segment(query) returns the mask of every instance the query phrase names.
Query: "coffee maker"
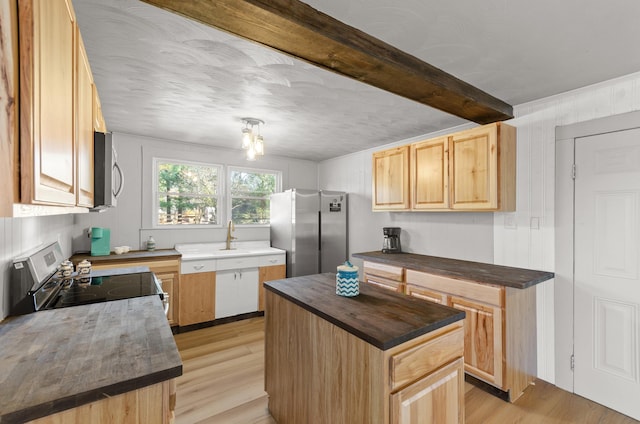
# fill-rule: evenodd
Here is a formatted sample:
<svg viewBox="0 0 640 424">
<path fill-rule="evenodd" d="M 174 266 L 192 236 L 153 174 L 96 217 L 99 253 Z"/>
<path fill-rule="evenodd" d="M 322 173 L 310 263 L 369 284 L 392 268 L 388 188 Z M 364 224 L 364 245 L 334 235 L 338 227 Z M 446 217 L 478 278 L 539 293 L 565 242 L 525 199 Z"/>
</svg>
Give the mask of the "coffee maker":
<svg viewBox="0 0 640 424">
<path fill-rule="evenodd" d="M 110 254 L 110 229 L 97 227 L 92 227 L 90 231 L 91 243 L 91 256 L 105 256 Z"/>
<path fill-rule="evenodd" d="M 382 253 L 401 253 L 400 235 L 401 231 L 401 227 L 383 227 L 383 236 L 384 234 Z"/>
</svg>

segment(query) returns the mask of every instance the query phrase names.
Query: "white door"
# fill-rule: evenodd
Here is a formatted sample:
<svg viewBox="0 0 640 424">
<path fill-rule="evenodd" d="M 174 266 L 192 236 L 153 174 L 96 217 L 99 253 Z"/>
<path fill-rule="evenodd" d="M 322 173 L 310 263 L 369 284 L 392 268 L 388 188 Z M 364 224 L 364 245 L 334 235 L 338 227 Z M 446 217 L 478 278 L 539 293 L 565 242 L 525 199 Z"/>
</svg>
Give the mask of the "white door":
<svg viewBox="0 0 640 424">
<path fill-rule="evenodd" d="M 640 129 L 636 129 L 576 139 L 575 148 L 576 177 L 575 182 L 575 209 L 574 360 L 574 392 L 578 394 L 640 420 L 640 274 Z"/>
<path fill-rule="evenodd" d="M 258 311 L 258 283 L 259 275 L 258 268 L 251 268 L 249 269 L 236 269 L 216 272 L 215 316 L 216 319 L 252 312 Z"/>
</svg>

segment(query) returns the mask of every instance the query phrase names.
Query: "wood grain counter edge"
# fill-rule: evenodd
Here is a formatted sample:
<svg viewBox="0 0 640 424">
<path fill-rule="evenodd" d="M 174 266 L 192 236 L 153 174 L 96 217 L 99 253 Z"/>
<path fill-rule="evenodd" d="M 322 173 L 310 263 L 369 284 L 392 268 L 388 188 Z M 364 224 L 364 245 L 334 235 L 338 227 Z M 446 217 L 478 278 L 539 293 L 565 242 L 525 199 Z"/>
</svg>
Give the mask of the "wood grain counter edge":
<svg viewBox="0 0 640 424">
<path fill-rule="evenodd" d="M 109 255 L 99 256 L 91 256 L 90 254 L 82 253 L 75 253 L 70 259 L 75 265 L 85 259 L 94 264 L 102 263 L 117 262 L 138 261 L 142 260 L 147 261 L 165 259 L 181 259 L 182 255 L 181 253 L 174 249 L 159 249 L 161 250 L 147 251 L 130 251 L 130 252 L 117 255 L 113 253 Z"/>
<path fill-rule="evenodd" d="M 58 399 L 38 405 L 31 406 L 20 410 L 0 415 L 0 423 L 21 423 L 33 420 L 90 403 L 162 382 L 182 375 L 183 371 L 182 363 L 181 365 L 158 372 L 141 377 L 121 382 L 64 398 Z"/>
<path fill-rule="evenodd" d="M 465 280 L 485 284 L 490 284 L 521 289 L 525 289 L 551 279 L 555 276 L 553 272 L 535 270 L 462 260 L 409 253 L 383 253 L 378 251 L 355 253 L 351 256 L 367 261 L 377 262 L 451 278 Z"/>
<path fill-rule="evenodd" d="M 352 326 L 348 323 L 324 312 L 277 288 L 273 284 L 281 280 L 264 283 L 264 287 L 268 290 L 284 298 L 310 312 L 322 318 L 353 335 L 382 350 L 387 350 L 415 338 L 428 333 L 465 318 L 465 312 L 461 311 L 456 312 L 447 317 L 432 323 L 418 327 L 411 331 L 406 332 L 400 336 L 385 340 L 381 340 L 371 336 L 371 335 Z"/>
</svg>

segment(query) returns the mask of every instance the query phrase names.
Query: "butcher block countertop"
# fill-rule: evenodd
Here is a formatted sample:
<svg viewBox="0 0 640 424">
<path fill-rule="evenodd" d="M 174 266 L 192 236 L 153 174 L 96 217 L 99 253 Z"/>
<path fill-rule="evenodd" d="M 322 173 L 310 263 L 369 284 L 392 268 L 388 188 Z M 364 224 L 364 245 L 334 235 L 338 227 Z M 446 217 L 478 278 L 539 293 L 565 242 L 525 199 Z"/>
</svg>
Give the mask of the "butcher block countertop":
<svg viewBox="0 0 640 424">
<path fill-rule="evenodd" d="M 278 280 L 264 283 L 266 289 L 277 294 L 382 350 L 386 350 L 424 334 L 465 318 L 465 313 L 459 310 L 414 298 L 368 284 L 360 284 L 360 294 L 354 297 L 345 297 L 336 295 L 336 274 L 326 273 Z"/>
<path fill-rule="evenodd" d="M 130 251 L 126 253 L 120 254 L 111 253 L 110 255 L 100 256 L 92 256 L 87 253 L 75 253 L 70 259 L 75 265 L 85 259 L 92 263 L 99 264 L 97 263 L 104 264 L 111 262 L 124 262 L 128 261 L 132 262 L 144 260 L 180 259 L 182 255 L 180 252 L 174 249 L 159 249 L 161 250 L 148 251 L 144 250 L 136 251 Z"/>
<path fill-rule="evenodd" d="M 175 378 L 182 374 L 182 363 L 159 296 L 147 296 L 115 301 L 50 310 L 9 318 L 0 324 L 0 423 L 19 423 L 45 416 L 64 410 Z"/>
<path fill-rule="evenodd" d="M 383 253 L 379 251 L 356 253 L 351 256 L 368 261 L 377 262 L 451 278 L 476 282 L 478 283 L 498 285 L 520 289 L 524 289 L 550 279 L 554 278 L 554 273 L 550 272 L 495 265 L 491 264 L 409 253 Z"/>
</svg>

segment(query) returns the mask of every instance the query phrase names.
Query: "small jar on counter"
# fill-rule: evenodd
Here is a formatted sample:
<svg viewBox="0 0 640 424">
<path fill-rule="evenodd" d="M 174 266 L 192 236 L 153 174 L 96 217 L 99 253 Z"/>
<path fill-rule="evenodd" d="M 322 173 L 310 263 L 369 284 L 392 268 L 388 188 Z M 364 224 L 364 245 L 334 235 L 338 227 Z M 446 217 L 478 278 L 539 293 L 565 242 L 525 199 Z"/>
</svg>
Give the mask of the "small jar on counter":
<svg viewBox="0 0 640 424">
<path fill-rule="evenodd" d="M 350 297 L 357 296 L 359 292 L 358 267 L 353 265 L 348 261 L 337 267 L 336 282 L 336 294 L 342 296 Z"/>
<path fill-rule="evenodd" d="M 156 243 L 153 237 L 154 236 L 149 236 L 149 238 L 146 243 L 146 247 L 148 251 L 154 251 L 156 247 Z"/>
</svg>

